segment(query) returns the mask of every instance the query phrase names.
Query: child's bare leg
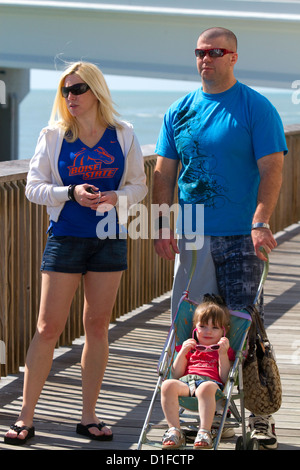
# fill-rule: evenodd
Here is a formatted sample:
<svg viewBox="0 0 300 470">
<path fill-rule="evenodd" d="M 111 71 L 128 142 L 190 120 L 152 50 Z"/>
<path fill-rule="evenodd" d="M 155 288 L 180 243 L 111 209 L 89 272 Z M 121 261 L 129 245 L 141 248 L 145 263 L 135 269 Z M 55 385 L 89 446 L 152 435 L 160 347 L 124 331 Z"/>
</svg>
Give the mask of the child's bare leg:
<svg viewBox="0 0 300 470">
<path fill-rule="evenodd" d="M 215 393 L 218 387 L 216 383 L 209 381 L 200 384 L 200 385 L 196 390 L 196 396 L 198 399 L 198 406 L 201 426 L 201 430 L 204 430 L 210 433 L 215 413 L 216 407 Z M 207 444 L 199 442 L 198 445 L 200 446 L 204 446 Z"/>
<path fill-rule="evenodd" d="M 164 381 L 161 390 L 161 405 L 166 419 L 168 423 L 169 428 L 172 427 L 180 428 L 179 411 L 179 396 L 189 396 L 189 389 L 188 385 L 178 380 L 174 379 L 171 379 Z M 179 435 L 178 431 L 174 431 L 174 433 Z M 168 446 L 168 441 L 164 443 Z M 170 445 L 174 443 L 171 440 Z"/>
</svg>

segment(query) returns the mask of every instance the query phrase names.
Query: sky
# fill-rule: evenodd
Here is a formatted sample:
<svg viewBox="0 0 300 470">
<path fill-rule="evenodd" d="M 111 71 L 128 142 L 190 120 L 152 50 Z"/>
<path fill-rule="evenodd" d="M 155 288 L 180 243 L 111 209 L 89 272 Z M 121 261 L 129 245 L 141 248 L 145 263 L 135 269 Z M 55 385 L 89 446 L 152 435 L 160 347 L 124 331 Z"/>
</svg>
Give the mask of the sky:
<svg viewBox="0 0 300 470">
<path fill-rule="evenodd" d="M 167 90 L 171 91 L 173 90 L 180 91 L 193 90 L 199 86 L 197 82 L 157 79 L 137 77 L 130 77 L 110 75 L 105 75 L 108 86 L 111 90 Z M 61 73 L 60 71 L 40 70 L 32 69 L 30 75 L 31 89 L 56 89 Z"/>
</svg>

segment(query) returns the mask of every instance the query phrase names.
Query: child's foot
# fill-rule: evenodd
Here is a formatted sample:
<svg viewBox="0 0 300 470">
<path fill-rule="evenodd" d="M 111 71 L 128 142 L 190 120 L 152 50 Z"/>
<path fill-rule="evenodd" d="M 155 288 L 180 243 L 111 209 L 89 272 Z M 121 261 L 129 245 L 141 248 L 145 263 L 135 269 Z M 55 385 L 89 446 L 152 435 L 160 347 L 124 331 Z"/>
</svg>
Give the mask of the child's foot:
<svg viewBox="0 0 300 470">
<path fill-rule="evenodd" d="M 196 438 L 194 442 L 194 446 L 193 448 L 198 450 L 201 449 L 211 449 L 212 447 L 212 441 L 211 432 L 208 430 L 203 429 L 199 429 Z"/>
<path fill-rule="evenodd" d="M 162 444 L 162 449 L 176 449 L 185 444 L 185 437 L 182 431 L 179 429 L 175 427 L 170 427 L 165 433 L 163 437 Z"/>
</svg>

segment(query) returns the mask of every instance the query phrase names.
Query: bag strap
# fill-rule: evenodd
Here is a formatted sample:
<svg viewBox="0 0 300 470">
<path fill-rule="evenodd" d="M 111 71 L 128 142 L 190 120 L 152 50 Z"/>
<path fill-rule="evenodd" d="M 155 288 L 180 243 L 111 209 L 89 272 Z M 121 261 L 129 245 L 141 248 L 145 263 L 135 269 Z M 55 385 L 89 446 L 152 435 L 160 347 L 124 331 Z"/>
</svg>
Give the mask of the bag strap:
<svg viewBox="0 0 300 470">
<path fill-rule="evenodd" d="M 257 307 L 263 290 L 263 287 L 267 277 L 269 269 L 269 257 L 266 251 L 263 247 L 260 247 L 260 250 L 266 258 L 266 260 L 264 263 L 264 267 L 260 282 L 255 299 L 254 300 L 254 304 L 247 307 L 252 319 L 253 326 L 250 330 L 250 334 L 254 335 L 256 338 L 258 333 L 259 337 L 263 347 L 265 342 L 270 344 L 267 335 L 265 328 Z"/>
<path fill-rule="evenodd" d="M 257 309 L 255 306 L 248 306 L 246 310 L 250 313 L 252 320 L 252 324 L 250 328 L 249 335 L 249 346 L 254 344 L 258 342 L 260 345 L 264 354 L 268 351 L 268 354 L 270 354 L 272 350 L 272 347 L 267 335 L 264 325 Z"/>
</svg>

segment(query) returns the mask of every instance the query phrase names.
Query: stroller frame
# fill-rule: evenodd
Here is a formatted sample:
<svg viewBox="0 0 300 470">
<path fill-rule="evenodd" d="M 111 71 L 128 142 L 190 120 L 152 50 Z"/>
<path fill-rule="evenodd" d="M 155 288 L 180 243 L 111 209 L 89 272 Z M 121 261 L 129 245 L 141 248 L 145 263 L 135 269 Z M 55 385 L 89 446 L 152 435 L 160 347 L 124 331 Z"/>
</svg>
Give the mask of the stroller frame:
<svg viewBox="0 0 300 470">
<path fill-rule="evenodd" d="M 242 431 L 242 435 L 237 438 L 235 448 L 237 450 L 259 450 L 259 445 L 258 440 L 251 437 L 250 432 L 246 432 L 246 423 L 244 402 L 243 379 L 243 364 L 244 356 L 243 352 L 246 342 L 249 329 L 251 325 L 251 317 L 246 308 L 236 312 L 231 312 L 231 318 L 242 318 L 243 325 L 240 330 L 238 341 L 238 347 L 235 347 L 235 359 L 229 373 L 223 392 L 225 401 L 221 419 L 214 419 L 212 430 L 218 429 L 213 439 L 213 449 L 217 451 L 220 441 L 224 427 L 241 427 Z M 153 411 L 154 405 L 164 380 L 169 378 L 171 366 L 174 358 L 176 337 L 176 322 L 180 315 L 180 311 L 183 306 L 190 309 L 192 314 L 198 304 L 189 299 L 189 288 L 195 268 L 196 252 L 194 252 L 194 257 L 189 277 L 188 285 L 181 298 L 173 321 L 168 334 L 158 365 L 158 378 L 141 432 L 137 446 L 137 450 L 141 450 L 143 444 L 161 449 L 161 443 L 148 438 L 147 435 L 153 427 L 157 427 L 161 428 L 161 425 L 156 426 L 150 423 L 151 416 Z M 254 302 L 254 306 L 258 305 L 263 289 L 264 284 L 267 277 L 269 266 L 269 260 L 265 250 L 261 249 L 267 259 L 264 264 L 264 268 Z M 179 413 L 181 417 L 184 409 L 191 410 L 195 412 L 197 408 L 186 406 L 187 402 L 197 401 L 196 397 L 179 397 L 179 405 L 182 407 Z M 190 429 L 195 430 L 193 426 L 197 422 L 182 422 L 182 424 L 186 424 Z M 235 399 L 240 401 L 240 412 L 235 403 Z M 227 417 L 229 408 L 234 418 Z M 193 449 L 188 444 L 183 449 Z M 237 385 L 238 392 L 234 394 L 234 389 Z M 187 419 L 192 416 L 186 415 Z"/>
</svg>

